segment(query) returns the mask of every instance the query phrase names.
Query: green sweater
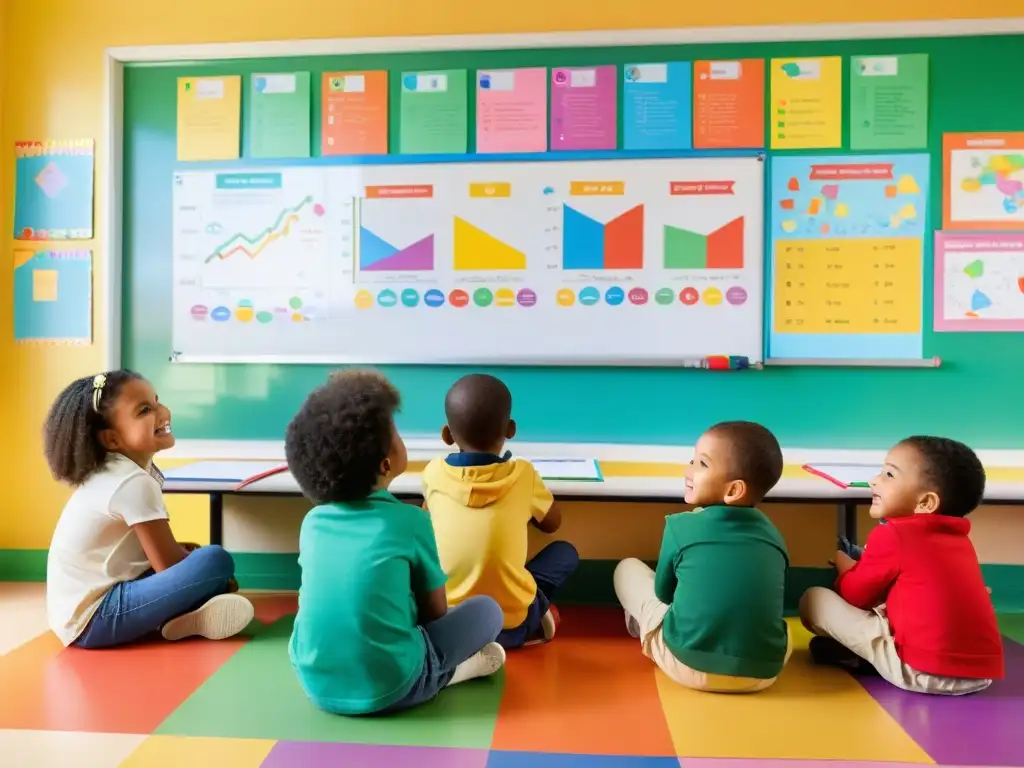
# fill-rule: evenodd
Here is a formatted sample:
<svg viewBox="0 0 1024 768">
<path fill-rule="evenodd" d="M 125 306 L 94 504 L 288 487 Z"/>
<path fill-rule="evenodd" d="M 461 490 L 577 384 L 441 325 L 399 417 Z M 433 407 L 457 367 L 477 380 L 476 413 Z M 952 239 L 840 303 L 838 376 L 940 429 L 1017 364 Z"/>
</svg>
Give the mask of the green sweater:
<svg viewBox="0 0 1024 768">
<path fill-rule="evenodd" d="M 783 616 L 784 581 L 789 561 L 784 541 L 775 526 L 757 509 L 745 507 L 711 506 L 697 512 L 668 515 L 655 580 L 657 598 L 670 606 L 662 627 L 665 645 L 684 665 L 706 673 L 762 679 L 776 678 L 783 666 L 787 647 L 787 629 Z"/>
</svg>

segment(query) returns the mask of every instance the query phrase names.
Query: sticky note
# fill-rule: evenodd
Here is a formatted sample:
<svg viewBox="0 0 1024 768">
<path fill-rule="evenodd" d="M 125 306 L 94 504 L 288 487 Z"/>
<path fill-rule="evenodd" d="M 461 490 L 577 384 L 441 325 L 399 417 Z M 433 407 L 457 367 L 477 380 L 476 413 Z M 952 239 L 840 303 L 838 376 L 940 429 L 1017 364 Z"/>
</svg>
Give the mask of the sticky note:
<svg viewBox="0 0 1024 768">
<path fill-rule="evenodd" d="M 836 56 L 818 58 L 772 59 L 770 66 L 771 112 L 771 149 L 838 148 L 842 146 L 842 58 Z"/>
<path fill-rule="evenodd" d="M 626 64 L 623 69 L 623 144 L 625 149 L 689 149 L 692 145 L 692 72 L 690 62 L 668 62 L 666 63 Z"/>
<path fill-rule="evenodd" d="M 453 154 L 466 153 L 468 146 L 468 133 L 467 72 L 463 69 L 425 72 L 402 72 L 400 102 L 400 154 Z"/>
<path fill-rule="evenodd" d="M 555 150 L 611 150 L 617 148 L 617 69 L 613 64 L 595 67 L 563 68 L 553 69 L 551 75 L 551 106 L 550 149 Z"/>
<path fill-rule="evenodd" d="M 376 155 L 388 153 L 388 71 L 383 71 L 325 72 L 322 78 L 322 101 L 321 154 L 325 156 L 348 155 Z"/>
<path fill-rule="evenodd" d="M 32 271 L 32 300 L 36 302 L 44 302 L 57 301 L 58 297 L 58 271 L 51 269 L 36 269 Z"/>
<path fill-rule="evenodd" d="M 928 100 L 928 54 L 907 54 L 884 56 L 855 56 L 850 59 L 850 148 L 858 150 L 923 149 L 927 147 Z"/>
<path fill-rule="evenodd" d="M 476 99 L 476 152 L 483 153 L 545 152 L 547 148 L 547 69 L 542 67 L 498 70 L 482 70 L 477 72 Z"/>
<path fill-rule="evenodd" d="M 182 161 L 197 161 L 238 159 L 240 152 L 241 76 L 225 76 L 221 77 L 178 77 L 177 120 L 177 160 Z"/>
<path fill-rule="evenodd" d="M 743 59 L 739 60 L 697 61 L 693 64 L 693 147 L 698 148 L 764 148 L 764 59 Z"/>
<path fill-rule="evenodd" d="M 251 156 L 259 158 L 306 158 L 310 156 L 310 125 L 311 117 L 310 72 L 296 72 L 292 73 L 257 74 L 251 76 L 249 123 Z"/>
</svg>

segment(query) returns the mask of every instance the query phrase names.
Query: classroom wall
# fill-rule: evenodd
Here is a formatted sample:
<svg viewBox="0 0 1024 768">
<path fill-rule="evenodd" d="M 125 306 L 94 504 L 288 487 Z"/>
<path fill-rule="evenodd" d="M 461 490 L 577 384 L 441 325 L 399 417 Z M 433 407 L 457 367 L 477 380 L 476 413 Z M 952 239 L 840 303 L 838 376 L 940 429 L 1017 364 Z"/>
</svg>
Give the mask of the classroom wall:
<svg viewBox="0 0 1024 768">
<path fill-rule="evenodd" d="M 0 5 L 0 231 L 0 259 L 9 266 L 11 257 L 13 142 L 23 138 L 103 138 L 105 115 L 103 100 L 104 48 L 115 46 L 255 41 L 273 39 L 629 29 L 1010 17 L 1020 13 L 1020 0 L 908 0 L 900 4 L 882 0 L 866 0 L 852 4 L 774 4 L 745 0 L 724 4 L 653 0 L 647 4 L 599 3 L 585 8 L 578 3 L 551 4 L 545 0 L 519 0 L 515 23 L 504 7 L 460 0 L 432 4 L 403 0 L 390 0 L 385 14 L 378 4 L 349 4 L 342 8 L 325 0 L 292 0 L 287 14 L 269 0 L 181 0 L 171 11 L 167 5 L 126 0 L 3 0 Z M 12 313 L 8 308 L 0 323 L 0 420 L 6 440 L 0 463 L 0 566 L 4 550 L 44 550 L 68 492 L 51 481 L 41 457 L 40 425 L 55 394 L 72 378 L 94 372 L 102 363 L 108 340 L 98 334 L 92 347 L 23 347 L 12 344 Z M 580 540 L 583 556 L 615 557 L 630 543 L 649 549 L 656 540 L 662 510 L 648 510 L 628 520 L 629 538 L 620 535 L 622 512 L 593 505 L 573 508 L 567 531 Z M 301 506 L 277 505 L 272 509 L 228 515 L 227 539 L 245 547 L 294 545 Z M 773 512 L 800 561 L 819 561 L 818 552 L 828 548 L 835 531 L 831 511 L 795 508 Z M 1004 544 L 1022 531 L 1019 522 L 1011 534 L 1009 510 L 984 510 L 977 516 L 976 525 L 993 532 L 979 548 L 988 561 L 1024 563 L 1024 554 L 1016 555 Z M 201 500 L 175 500 L 173 510 L 179 537 L 202 540 L 206 529 Z M 106 242 L 103 207 L 97 206 L 97 238 L 87 245 L 100 255 Z M 101 200 L 107 158 L 98 144 L 97 197 Z M 103 263 L 96 263 L 96 307 L 103 307 Z M 0 269 L 0 294 L 11 297 L 12 269 Z"/>
</svg>

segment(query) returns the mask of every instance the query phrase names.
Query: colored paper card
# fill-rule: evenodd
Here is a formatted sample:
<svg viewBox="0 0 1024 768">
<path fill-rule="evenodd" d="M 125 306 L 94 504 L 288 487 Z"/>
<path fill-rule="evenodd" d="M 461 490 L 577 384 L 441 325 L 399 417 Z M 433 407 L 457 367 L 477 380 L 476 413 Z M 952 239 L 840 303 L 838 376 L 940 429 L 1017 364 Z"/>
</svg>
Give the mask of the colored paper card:
<svg viewBox="0 0 1024 768">
<path fill-rule="evenodd" d="M 306 72 L 253 74 L 251 78 L 249 122 L 251 156 L 258 158 L 305 158 L 310 156 L 310 74 Z"/>
<path fill-rule="evenodd" d="M 482 153 L 544 152 L 547 148 L 547 69 L 533 68 L 479 71 L 477 77 L 476 152 Z"/>
<path fill-rule="evenodd" d="M 400 154 L 457 154 L 467 152 L 468 136 L 467 113 L 467 70 L 447 70 L 428 72 L 402 72 L 400 131 Z"/>
<path fill-rule="evenodd" d="M 357 71 L 353 72 L 332 72 L 323 74 L 322 93 L 322 139 L 321 154 L 325 156 L 342 155 L 376 155 L 388 153 L 388 71 Z"/>
<path fill-rule="evenodd" d="M 551 75 L 551 108 L 550 149 L 555 150 L 612 150 L 617 148 L 617 69 L 613 64 L 595 67 L 553 69 Z"/>
<path fill-rule="evenodd" d="M 693 143 L 695 148 L 704 149 L 737 148 L 763 148 L 765 144 L 764 135 L 764 59 L 745 59 L 722 61 L 698 61 L 694 63 Z"/>
<path fill-rule="evenodd" d="M 935 272 L 934 331 L 1008 331 L 1024 332 L 1024 233 L 996 233 L 986 234 L 935 232 Z"/>
<path fill-rule="evenodd" d="M 91 344 L 92 314 L 92 252 L 87 250 L 77 251 L 46 251 L 14 250 L 14 335 L 17 343 L 58 343 Z"/>
<path fill-rule="evenodd" d="M 771 104 L 770 119 L 771 149 L 792 149 L 842 148 L 842 58 L 837 56 L 817 58 L 771 59 L 770 74 Z"/>
<path fill-rule="evenodd" d="M 692 147 L 692 68 L 690 62 L 671 62 L 667 63 L 627 64 L 624 68 L 623 103 L 623 147 L 628 150 L 688 149 Z"/>
<path fill-rule="evenodd" d="M 230 160 L 239 158 L 241 97 L 241 76 L 224 76 L 220 77 L 178 77 L 177 122 L 177 160 L 182 161 Z"/>
<path fill-rule="evenodd" d="M 947 229 L 990 230 L 1024 230 L 1024 132 L 1010 133 L 948 133 L 943 136 L 943 168 L 944 174 L 943 197 L 943 226 Z"/>
<path fill-rule="evenodd" d="M 15 143 L 15 186 L 14 237 L 18 240 L 44 240 L 89 239 L 93 237 L 94 169 L 94 142 L 90 140 L 46 141 L 19 142 Z"/>
<path fill-rule="evenodd" d="M 910 54 L 885 56 L 860 56 L 851 58 L 850 79 L 850 138 L 851 150 L 927 149 L 928 117 L 928 54 Z"/>
<path fill-rule="evenodd" d="M 770 355 L 777 358 L 873 359 L 921 359 L 922 337 L 924 239 L 929 229 L 927 218 L 930 158 L 923 154 L 772 158 L 770 234 L 772 240 Z"/>
</svg>

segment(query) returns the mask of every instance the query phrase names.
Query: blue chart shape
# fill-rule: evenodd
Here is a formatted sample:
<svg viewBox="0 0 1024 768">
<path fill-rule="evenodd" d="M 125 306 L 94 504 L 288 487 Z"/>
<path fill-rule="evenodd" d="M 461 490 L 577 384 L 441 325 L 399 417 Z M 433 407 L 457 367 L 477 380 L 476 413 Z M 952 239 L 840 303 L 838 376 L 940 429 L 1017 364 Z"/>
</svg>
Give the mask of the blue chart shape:
<svg viewBox="0 0 1024 768">
<path fill-rule="evenodd" d="M 55 256 L 47 252 L 39 252 L 32 259 L 14 269 L 14 336 L 17 341 L 60 341 L 87 342 L 91 341 L 92 293 L 91 251 L 76 252 L 56 252 Z M 36 301 L 33 289 L 37 271 L 56 272 L 56 300 Z"/>
<path fill-rule="evenodd" d="M 563 205 L 563 269 L 569 270 L 580 269 L 600 270 L 604 268 L 604 251 L 605 229 L 603 224 L 567 205 Z"/>
<path fill-rule="evenodd" d="M 972 311 L 977 311 L 985 309 L 993 305 L 988 296 L 979 290 L 975 290 L 972 295 L 971 300 L 971 307 Z"/>
<path fill-rule="evenodd" d="M 360 226 L 359 265 L 361 269 L 367 269 L 372 265 L 396 254 L 399 249 L 393 246 L 366 228 Z"/>
</svg>

